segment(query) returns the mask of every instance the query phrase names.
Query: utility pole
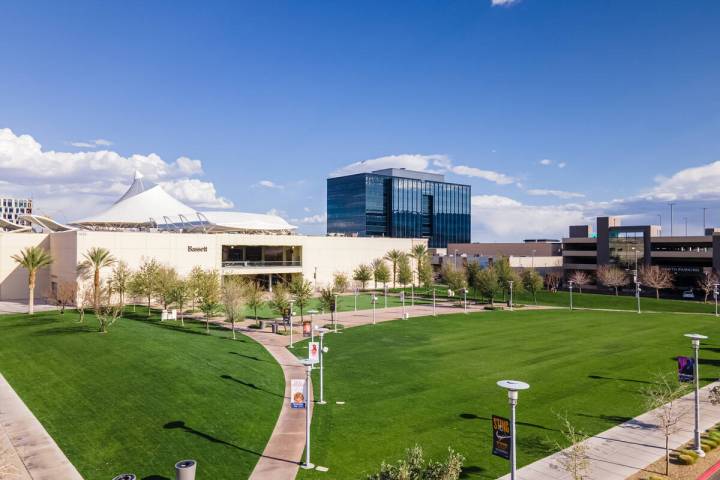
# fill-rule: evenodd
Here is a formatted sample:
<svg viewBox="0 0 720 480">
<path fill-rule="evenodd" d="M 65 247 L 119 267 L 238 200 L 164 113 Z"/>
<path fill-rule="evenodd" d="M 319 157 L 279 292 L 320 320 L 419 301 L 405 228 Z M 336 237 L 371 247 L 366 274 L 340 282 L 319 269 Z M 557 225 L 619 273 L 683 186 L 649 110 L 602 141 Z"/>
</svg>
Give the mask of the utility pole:
<svg viewBox="0 0 720 480">
<path fill-rule="evenodd" d="M 673 208 L 675 204 L 676 203 L 671 202 L 670 204 L 669 202 L 670 210 L 670 236 L 673 236 Z"/>
<path fill-rule="evenodd" d="M 662 216 L 661 214 L 657 214 L 659 220 L 660 232 L 660 236 L 662 236 Z"/>
<path fill-rule="evenodd" d="M 702 208 L 703 212 L 703 235 L 705 234 L 706 224 L 706 215 L 707 207 L 704 207 Z"/>
</svg>

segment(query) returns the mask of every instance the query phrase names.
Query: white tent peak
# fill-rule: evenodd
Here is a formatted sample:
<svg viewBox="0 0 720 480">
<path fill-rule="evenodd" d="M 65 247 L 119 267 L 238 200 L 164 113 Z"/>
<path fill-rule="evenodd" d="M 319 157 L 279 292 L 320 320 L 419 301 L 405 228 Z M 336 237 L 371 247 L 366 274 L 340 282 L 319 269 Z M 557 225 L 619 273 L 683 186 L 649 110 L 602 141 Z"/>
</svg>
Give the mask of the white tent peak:
<svg viewBox="0 0 720 480">
<path fill-rule="evenodd" d="M 140 171 L 135 170 L 133 181 L 128 190 L 113 204 L 117 204 L 127 199 L 144 192 L 157 185 L 151 182 L 147 182 L 147 186 L 143 179 L 144 177 Z"/>
<path fill-rule="evenodd" d="M 142 173 L 138 170 L 135 170 L 134 175 L 134 180 L 138 180 L 143 178 L 144 177 Z"/>
</svg>

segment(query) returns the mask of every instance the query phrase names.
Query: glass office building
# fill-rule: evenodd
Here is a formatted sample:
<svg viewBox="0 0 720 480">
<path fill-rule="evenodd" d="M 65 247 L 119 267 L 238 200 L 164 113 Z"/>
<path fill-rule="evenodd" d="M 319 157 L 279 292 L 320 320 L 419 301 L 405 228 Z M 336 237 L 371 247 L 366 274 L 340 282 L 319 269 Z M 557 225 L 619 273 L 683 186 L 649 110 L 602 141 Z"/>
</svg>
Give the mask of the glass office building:
<svg viewBox="0 0 720 480">
<path fill-rule="evenodd" d="M 327 179 L 327 230 L 329 234 L 410 238 L 428 238 L 430 248 L 444 248 L 449 243 L 470 243 L 470 205 L 471 189 L 469 185 L 446 183 L 442 175 L 398 169 L 388 169 Z"/>
</svg>

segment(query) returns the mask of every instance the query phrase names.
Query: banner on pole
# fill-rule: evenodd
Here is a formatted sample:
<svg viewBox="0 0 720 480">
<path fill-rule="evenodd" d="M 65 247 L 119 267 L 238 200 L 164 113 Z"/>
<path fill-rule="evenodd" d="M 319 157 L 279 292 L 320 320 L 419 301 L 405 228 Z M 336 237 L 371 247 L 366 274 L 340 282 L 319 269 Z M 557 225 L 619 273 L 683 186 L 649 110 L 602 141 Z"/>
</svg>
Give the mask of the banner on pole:
<svg viewBox="0 0 720 480">
<path fill-rule="evenodd" d="M 303 337 L 311 337 L 312 333 L 312 323 L 309 321 L 304 321 L 302 325 L 303 335 Z"/>
<path fill-rule="evenodd" d="M 508 419 L 494 415 L 492 417 L 493 439 L 493 443 L 492 454 L 510 460 L 511 442 L 510 423 Z"/>
<path fill-rule="evenodd" d="M 318 363 L 319 361 L 319 354 L 320 356 L 319 347 L 319 342 L 308 342 L 308 359 L 313 363 Z"/>
<path fill-rule="evenodd" d="M 302 409 L 306 408 L 306 379 L 291 379 L 291 393 L 290 397 L 291 401 L 291 408 L 296 409 Z"/>
<path fill-rule="evenodd" d="M 695 380 L 694 376 L 695 366 L 695 362 L 693 358 L 682 356 L 677 357 L 678 365 L 678 380 L 681 382 L 692 382 Z"/>
</svg>

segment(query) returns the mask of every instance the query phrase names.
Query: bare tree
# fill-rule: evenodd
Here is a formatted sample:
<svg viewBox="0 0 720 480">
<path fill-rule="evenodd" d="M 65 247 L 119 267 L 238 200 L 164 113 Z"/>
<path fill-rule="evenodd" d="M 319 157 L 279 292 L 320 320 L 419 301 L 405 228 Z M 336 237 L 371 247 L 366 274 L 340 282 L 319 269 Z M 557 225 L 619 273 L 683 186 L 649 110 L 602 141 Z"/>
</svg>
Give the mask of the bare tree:
<svg viewBox="0 0 720 480">
<path fill-rule="evenodd" d="M 616 297 L 619 293 L 619 288 L 627 284 L 628 282 L 628 278 L 624 270 L 617 267 L 604 265 L 597 268 L 597 277 L 600 281 L 603 284 L 614 289 Z"/>
<path fill-rule="evenodd" d="M 576 270 L 570 275 L 569 280 L 573 282 L 578 288 L 580 295 L 582 292 L 582 288 L 587 285 L 591 283 L 591 276 L 587 272 L 580 270 Z"/>
<path fill-rule="evenodd" d="M 98 302 L 94 312 L 99 322 L 99 333 L 107 333 L 109 327 L 113 325 L 120 317 L 122 313 L 122 305 L 118 302 L 114 302 L 111 288 L 102 288 L 98 291 L 94 290 L 93 299 Z"/>
<path fill-rule="evenodd" d="M 669 437 L 679 431 L 680 427 L 679 423 L 688 412 L 687 408 L 681 406 L 679 400 L 689 391 L 689 384 L 679 384 L 675 374 L 657 374 L 654 382 L 649 386 L 643 390 L 647 409 L 651 411 L 651 415 L 658 421 L 658 427 L 665 436 L 665 475 L 669 475 Z"/>
<path fill-rule="evenodd" d="M 547 289 L 552 292 L 557 292 L 559 286 L 561 281 L 561 274 L 554 272 L 550 272 L 545 275 L 544 281 L 545 279 L 545 284 Z"/>
<path fill-rule="evenodd" d="M 557 456 L 557 465 L 570 475 L 573 480 L 583 480 L 587 474 L 590 466 L 589 457 L 589 447 L 586 442 L 588 435 L 576 429 L 574 425 L 569 421 L 566 414 L 556 414 L 562 423 L 561 432 L 566 445 L 556 444 L 556 448 L 560 451 Z"/>
<path fill-rule="evenodd" d="M 77 285 L 76 308 L 79 315 L 78 321 L 82 323 L 84 320 L 85 311 L 92 305 L 94 300 L 93 291 L 91 285 L 81 279 L 80 278 Z"/>
<path fill-rule="evenodd" d="M 55 299 L 58 305 L 61 309 L 61 314 L 64 314 L 66 306 L 71 305 L 76 302 L 78 292 L 77 283 L 65 280 L 63 280 L 58 283 L 55 295 Z"/>
<path fill-rule="evenodd" d="M 656 290 L 656 299 L 659 299 L 659 289 L 672 288 L 673 284 L 673 275 L 669 270 L 655 266 L 642 266 L 639 270 L 639 279 L 641 283 Z"/>
<path fill-rule="evenodd" d="M 706 273 L 702 279 L 697 281 L 697 286 L 703 291 L 704 295 L 704 303 L 707 303 L 708 298 L 711 293 L 713 293 L 716 284 L 718 284 L 718 276 L 714 273 Z"/>
</svg>

